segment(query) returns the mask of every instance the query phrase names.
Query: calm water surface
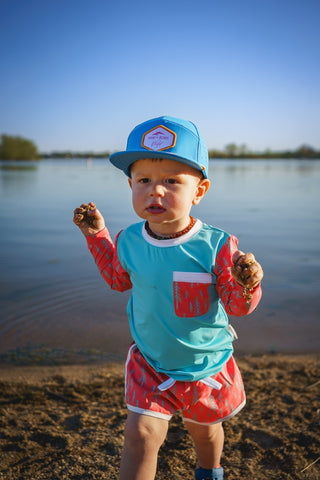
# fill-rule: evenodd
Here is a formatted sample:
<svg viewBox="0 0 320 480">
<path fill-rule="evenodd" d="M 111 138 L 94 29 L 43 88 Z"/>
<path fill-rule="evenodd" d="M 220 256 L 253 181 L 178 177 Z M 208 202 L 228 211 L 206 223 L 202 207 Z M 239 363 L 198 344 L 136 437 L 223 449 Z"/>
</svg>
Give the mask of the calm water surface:
<svg viewBox="0 0 320 480">
<path fill-rule="evenodd" d="M 108 228 L 113 236 L 121 229 L 138 220 L 131 206 L 131 197 L 125 176 L 105 160 L 49 160 L 38 162 L 0 162 L 1 225 L 0 252 L 1 269 L 0 312 L 0 362 L 15 357 L 12 352 L 46 352 L 59 356 L 73 355 L 77 356 L 123 360 L 130 339 L 125 311 L 129 293 L 111 292 L 99 275 L 80 232 L 72 223 L 73 209 L 82 203 L 94 200 L 104 215 Z M 239 336 L 235 346 L 236 353 L 257 352 L 320 352 L 320 284 L 319 280 L 320 258 L 320 224 L 319 220 L 320 190 L 320 161 L 212 160 L 210 166 L 211 188 L 202 203 L 192 213 L 205 222 L 224 229 L 238 237 L 240 249 L 253 252 L 264 267 L 263 298 L 256 312 L 250 316 L 230 319 Z"/>
</svg>

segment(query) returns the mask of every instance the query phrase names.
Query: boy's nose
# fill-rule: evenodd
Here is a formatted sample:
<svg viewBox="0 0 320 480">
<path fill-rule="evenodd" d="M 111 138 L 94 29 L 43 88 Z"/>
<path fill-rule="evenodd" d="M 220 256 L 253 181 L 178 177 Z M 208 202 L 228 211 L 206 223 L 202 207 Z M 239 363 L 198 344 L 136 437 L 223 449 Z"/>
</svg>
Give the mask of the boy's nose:
<svg viewBox="0 0 320 480">
<path fill-rule="evenodd" d="M 151 196 L 163 196 L 164 194 L 164 188 L 162 184 L 158 183 L 154 183 L 151 188 L 150 193 Z"/>
</svg>

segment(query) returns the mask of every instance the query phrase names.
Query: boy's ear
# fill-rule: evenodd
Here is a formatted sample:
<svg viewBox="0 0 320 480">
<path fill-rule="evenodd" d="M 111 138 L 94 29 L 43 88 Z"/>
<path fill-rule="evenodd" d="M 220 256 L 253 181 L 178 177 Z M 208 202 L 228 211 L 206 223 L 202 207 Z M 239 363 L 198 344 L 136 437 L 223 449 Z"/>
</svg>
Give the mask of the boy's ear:
<svg viewBox="0 0 320 480">
<path fill-rule="evenodd" d="M 128 178 L 128 182 L 131 189 L 132 189 L 132 179 L 130 178 Z"/>
<path fill-rule="evenodd" d="M 193 205 L 197 205 L 205 195 L 207 192 L 210 186 L 210 180 L 208 179 L 201 179 L 197 187 L 194 199 L 193 200 Z"/>
</svg>

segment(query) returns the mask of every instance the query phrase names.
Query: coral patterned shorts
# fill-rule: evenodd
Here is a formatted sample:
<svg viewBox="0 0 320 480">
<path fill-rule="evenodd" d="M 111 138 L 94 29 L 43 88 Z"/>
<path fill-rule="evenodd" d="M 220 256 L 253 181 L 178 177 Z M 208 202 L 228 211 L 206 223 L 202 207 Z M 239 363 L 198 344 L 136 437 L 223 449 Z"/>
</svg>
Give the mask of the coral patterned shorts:
<svg viewBox="0 0 320 480">
<path fill-rule="evenodd" d="M 203 424 L 211 424 L 225 421 L 238 413 L 244 406 L 246 401 L 244 388 L 241 374 L 232 356 L 219 373 L 210 377 L 198 381 L 190 382 L 176 381 L 164 374 L 156 372 L 146 361 L 134 343 L 129 350 L 126 365 L 126 400 L 128 409 L 134 412 L 169 420 L 177 410 L 181 411 L 185 421 Z"/>
</svg>

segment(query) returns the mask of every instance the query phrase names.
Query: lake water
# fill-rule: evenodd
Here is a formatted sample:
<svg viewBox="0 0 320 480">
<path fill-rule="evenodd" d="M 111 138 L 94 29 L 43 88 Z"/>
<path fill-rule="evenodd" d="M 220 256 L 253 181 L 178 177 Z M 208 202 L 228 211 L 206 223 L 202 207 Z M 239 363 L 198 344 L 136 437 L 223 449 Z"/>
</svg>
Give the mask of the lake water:
<svg viewBox="0 0 320 480">
<path fill-rule="evenodd" d="M 0 312 L 0 362 L 57 361 L 123 360 L 130 340 L 126 316 L 127 293 L 112 292 L 101 278 L 87 249 L 85 239 L 72 222 L 73 209 L 84 202 L 95 201 L 105 217 L 109 230 L 113 236 L 121 229 L 138 220 L 131 206 L 131 197 L 125 176 L 106 160 L 81 160 L 71 159 L 34 162 L 0 162 L 1 225 L 0 252 L 1 269 Z M 254 253 L 264 268 L 263 297 L 257 311 L 250 316 L 230 319 L 238 334 L 235 349 L 238 354 L 271 352 L 296 353 L 320 351 L 320 283 L 319 279 L 320 261 L 320 162 L 291 160 L 211 160 L 210 165 L 211 187 L 205 199 L 193 210 L 193 215 L 238 237 L 240 249 Z"/>
</svg>

